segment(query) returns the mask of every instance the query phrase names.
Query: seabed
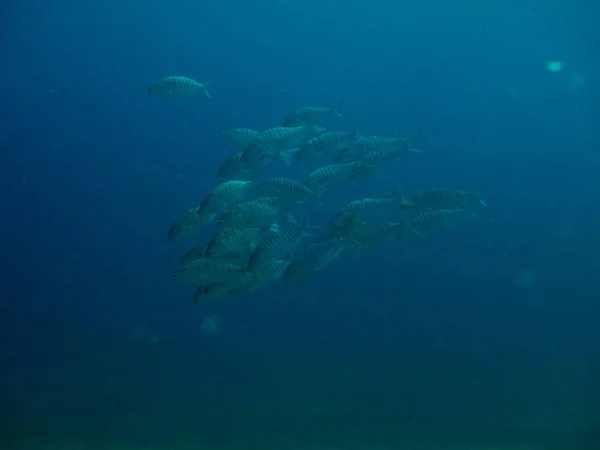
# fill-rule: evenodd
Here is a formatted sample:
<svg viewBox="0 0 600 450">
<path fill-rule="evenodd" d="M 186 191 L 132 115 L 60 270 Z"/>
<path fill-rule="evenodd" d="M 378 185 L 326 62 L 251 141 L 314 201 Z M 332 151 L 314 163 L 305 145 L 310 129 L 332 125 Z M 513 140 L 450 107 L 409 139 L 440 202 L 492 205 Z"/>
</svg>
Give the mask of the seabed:
<svg viewBox="0 0 600 450">
<path fill-rule="evenodd" d="M 83 412 L 79 418 L 48 417 L 44 424 L 5 423 L 1 425 L 0 450 L 415 450 L 600 450 L 600 430 L 581 427 L 558 429 L 539 427 L 494 427 L 456 416 L 447 420 L 404 414 L 393 417 L 388 414 L 358 413 L 354 412 L 309 410 L 293 412 L 277 411 L 204 410 L 199 412 L 159 411 L 154 414 L 142 414 L 114 417 L 86 416 Z"/>
</svg>

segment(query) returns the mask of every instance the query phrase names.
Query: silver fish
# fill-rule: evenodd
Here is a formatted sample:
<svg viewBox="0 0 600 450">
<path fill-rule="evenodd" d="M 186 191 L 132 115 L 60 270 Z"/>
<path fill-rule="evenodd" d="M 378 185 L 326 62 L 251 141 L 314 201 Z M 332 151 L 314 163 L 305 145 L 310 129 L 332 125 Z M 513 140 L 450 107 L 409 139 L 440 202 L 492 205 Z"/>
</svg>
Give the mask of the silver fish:
<svg viewBox="0 0 600 450">
<path fill-rule="evenodd" d="M 375 136 L 361 136 L 356 139 L 351 146 L 348 146 L 338 151 L 333 158 L 334 162 L 347 162 L 359 159 L 368 153 L 378 151 L 385 152 L 404 148 L 406 144 L 406 139 L 402 139 L 386 136 Z"/>
<path fill-rule="evenodd" d="M 212 81 L 199 82 L 183 76 L 170 76 L 163 78 L 158 82 L 147 88 L 148 94 L 162 96 L 176 96 L 187 95 L 199 91 L 203 91 L 210 99 L 210 95 L 207 89 L 211 86 Z"/>
<path fill-rule="evenodd" d="M 205 285 L 215 283 L 225 283 L 236 279 L 242 273 L 246 271 L 243 268 L 231 262 L 219 259 L 204 257 L 192 261 L 185 265 L 174 270 L 172 276 L 173 280 L 182 283 L 198 285 Z"/>
<path fill-rule="evenodd" d="M 240 271 L 235 277 L 225 282 L 218 282 L 199 286 L 195 291 L 193 299 L 196 304 L 206 300 L 213 300 L 225 296 L 234 294 L 239 291 L 240 291 L 248 285 L 253 283 L 254 279 L 253 275 L 247 272 Z"/>
<path fill-rule="evenodd" d="M 206 251 L 206 255 L 213 258 L 231 255 L 246 256 L 254 251 L 260 240 L 262 232 L 262 228 L 249 228 L 245 229 L 237 228 L 220 228 L 215 234 L 211 240 L 207 245 Z"/>
<path fill-rule="evenodd" d="M 291 179 L 279 177 L 274 177 L 258 182 L 254 185 L 255 191 L 261 195 L 275 197 L 287 200 L 288 201 L 298 201 L 317 194 L 303 183 Z"/>
<path fill-rule="evenodd" d="M 214 187 L 203 200 L 199 208 L 199 214 L 213 214 L 224 211 L 228 209 L 246 196 L 255 183 L 248 181 L 231 180 L 222 183 Z"/>
<path fill-rule="evenodd" d="M 357 128 L 353 132 L 328 132 L 318 135 L 307 142 L 296 154 L 296 160 L 299 162 L 306 162 L 318 157 L 325 155 L 339 152 L 349 147 L 352 147 L 359 136 Z"/>
<path fill-rule="evenodd" d="M 479 194 L 476 192 L 471 192 L 448 188 L 426 188 L 415 192 L 405 197 L 403 202 L 401 208 L 405 210 L 427 210 L 456 209 L 462 209 L 477 198 L 482 205 L 487 206 L 486 203 L 479 199 Z"/>
<path fill-rule="evenodd" d="M 243 152 L 238 152 L 238 153 L 226 159 L 218 169 L 218 175 L 225 178 L 234 178 L 239 180 L 241 178 L 253 178 L 257 176 L 259 172 L 261 164 L 250 164 L 242 162 L 241 159 Z"/>
<path fill-rule="evenodd" d="M 397 240 L 399 233 L 403 232 L 408 225 L 404 222 L 385 222 L 381 223 L 362 222 L 358 223 L 354 223 L 349 229 L 347 234 L 351 243 L 350 248 L 367 248 L 383 242 L 390 242 Z"/>
<path fill-rule="evenodd" d="M 239 203 L 229 211 L 226 212 L 217 217 L 217 221 L 221 226 L 229 228 L 267 228 L 272 226 L 281 220 L 286 219 L 293 222 L 294 220 L 287 208 L 275 206 L 271 204 L 258 199 L 250 201 Z"/>
<path fill-rule="evenodd" d="M 351 162 L 353 163 L 341 164 L 334 164 L 321 167 L 311 172 L 305 180 L 304 183 L 310 190 L 316 193 L 320 204 L 322 205 L 322 199 L 326 192 L 336 184 L 349 180 L 353 173 L 363 164 L 359 162 Z"/>
<path fill-rule="evenodd" d="M 180 258 L 178 262 L 179 266 L 183 266 L 193 261 L 207 256 L 206 249 L 207 251 L 207 246 L 205 245 L 203 246 L 195 247 L 189 250 Z"/>
<path fill-rule="evenodd" d="M 305 249 L 298 252 L 291 264 L 287 268 L 283 277 L 286 282 L 293 282 L 303 280 L 313 273 L 323 269 L 334 260 L 338 258 L 344 249 L 343 241 L 335 238 L 330 240 L 318 241 L 310 245 Z"/>
<path fill-rule="evenodd" d="M 291 255 L 296 249 L 305 236 L 311 236 L 308 230 L 308 223 L 305 219 L 300 225 L 293 229 L 287 230 L 272 234 L 261 240 L 250 256 L 248 262 L 248 271 L 255 272 L 272 261 L 277 260 L 286 259 L 284 255 Z"/>
<path fill-rule="evenodd" d="M 168 240 L 171 241 L 196 234 L 202 227 L 214 221 L 215 215 L 210 213 L 201 213 L 199 208 L 191 208 L 181 214 L 174 222 L 170 228 L 168 234 Z"/>
<path fill-rule="evenodd" d="M 405 219 L 405 230 L 398 235 L 398 239 L 408 238 L 413 235 L 422 236 L 446 227 L 455 223 L 457 219 L 467 214 L 465 210 L 434 210 L 420 213 L 413 217 Z M 474 216 L 474 214 L 469 215 Z"/>
<path fill-rule="evenodd" d="M 283 123 L 283 127 L 291 127 L 301 125 L 314 125 L 319 124 L 329 117 L 337 116 L 338 117 L 343 117 L 340 111 L 343 104 L 341 101 L 336 107 L 329 108 L 314 106 L 301 107 L 291 114 L 286 117 Z"/>
<path fill-rule="evenodd" d="M 244 128 L 233 128 L 223 132 L 223 136 L 230 142 L 236 146 L 244 149 L 259 137 L 260 132 L 252 129 Z"/>
</svg>

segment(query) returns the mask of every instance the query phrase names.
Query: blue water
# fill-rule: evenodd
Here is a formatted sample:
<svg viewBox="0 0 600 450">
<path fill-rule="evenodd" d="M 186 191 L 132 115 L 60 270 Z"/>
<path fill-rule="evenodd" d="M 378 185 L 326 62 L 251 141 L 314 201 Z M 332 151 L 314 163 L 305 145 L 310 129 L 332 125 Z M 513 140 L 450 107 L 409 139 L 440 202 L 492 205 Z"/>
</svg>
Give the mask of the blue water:
<svg viewBox="0 0 600 450">
<path fill-rule="evenodd" d="M 599 5 L 590 0 L 556 1 L 406 1 L 398 2 L 311 0 L 100 1 L 90 2 L 7 1 L 0 7 L 0 157 L 2 262 L 0 308 L 0 435 L 2 442 L 75 442 L 142 445 L 234 445 L 263 448 L 274 442 L 306 442 L 306 446 L 394 446 L 439 438 L 440 449 L 476 438 L 481 445 L 519 445 L 520 440 L 570 448 L 600 448 L 600 262 L 600 185 Z M 167 243 L 167 230 L 179 213 L 196 205 L 219 179 L 215 173 L 221 162 L 236 151 L 220 134 L 232 126 L 262 129 L 279 125 L 287 114 L 303 105 L 333 106 L 343 99 L 346 117 L 326 123 L 330 129 L 348 130 L 358 123 L 363 133 L 401 136 L 419 130 L 421 152 L 374 179 L 336 189 L 314 220 L 320 224 L 347 200 L 388 191 L 398 185 L 414 188 L 441 186 L 479 190 L 489 206 L 477 208 L 477 217 L 424 239 L 381 246 L 345 256 L 301 284 L 277 284 L 253 293 L 194 306 L 191 289 L 171 283 L 170 272 L 181 253 L 201 240 Z M 213 81 L 211 96 L 169 100 L 148 96 L 146 87 L 169 74 Z M 307 170 L 275 163 L 267 173 L 302 179 Z M 562 71 L 548 71 L 548 61 L 562 61 Z"/>
</svg>

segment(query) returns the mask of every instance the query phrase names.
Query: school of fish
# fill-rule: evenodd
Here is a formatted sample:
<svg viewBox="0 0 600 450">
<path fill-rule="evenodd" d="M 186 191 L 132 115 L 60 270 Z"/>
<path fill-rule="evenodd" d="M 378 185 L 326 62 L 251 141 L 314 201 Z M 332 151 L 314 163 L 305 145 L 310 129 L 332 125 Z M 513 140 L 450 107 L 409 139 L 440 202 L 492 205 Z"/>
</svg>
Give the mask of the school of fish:
<svg viewBox="0 0 600 450">
<path fill-rule="evenodd" d="M 312 201 L 324 208 L 323 199 L 329 191 L 342 184 L 376 176 L 381 169 L 420 153 L 407 139 L 388 136 L 364 136 L 356 129 L 349 131 L 328 131 L 323 124 L 335 117 L 342 118 L 341 105 L 333 108 L 310 106 L 299 108 L 283 120 L 282 125 L 261 131 L 244 128 L 228 129 L 222 135 L 240 150 L 225 160 L 218 170 L 218 175 L 225 180 L 208 191 L 199 205 L 184 212 L 173 222 L 167 237 L 172 241 L 196 235 L 206 226 L 216 226 L 217 230 L 209 241 L 186 252 L 171 275 L 174 281 L 197 286 L 193 299 L 195 303 L 228 295 L 239 295 L 254 291 L 274 282 L 296 282 L 324 269 L 343 254 L 388 242 L 407 240 L 427 235 L 452 224 L 469 214 L 472 206 L 477 202 L 486 205 L 476 192 L 436 186 L 409 193 L 399 188 L 373 197 L 356 199 L 335 212 L 324 226 L 315 226 L 301 210 Z M 182 95 L 198 92 L 208 93 L 209 82 L 200 83 L 187 77 L 170 76 L 147 88 L 150 95 Z M 323 165 L 309 173 L 303 181 L 282 177 L 261 177 L 262 170 L 277 158 L 290 165 L 323 160 Z"/>
</svg>

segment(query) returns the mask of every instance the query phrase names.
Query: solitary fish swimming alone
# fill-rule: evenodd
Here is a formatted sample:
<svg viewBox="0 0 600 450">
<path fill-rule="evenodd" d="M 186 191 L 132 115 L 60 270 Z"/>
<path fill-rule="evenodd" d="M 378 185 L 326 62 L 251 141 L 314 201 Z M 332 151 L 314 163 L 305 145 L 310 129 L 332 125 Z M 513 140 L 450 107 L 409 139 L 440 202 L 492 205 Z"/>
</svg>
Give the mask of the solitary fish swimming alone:
<svg viewBox="0 0 600 450">
<path fill-rule="evenodd" d="M 210 98 L 210 95 L 207 89 L 209 88 L 213 81 L 199 82 L 183 76 L 169 76 L 164 78 L 163 78 L 158 82 L 152 85 L 147 88 L 148 93 L 152 95 L 163 96 L 175 96 L 188 95 L 200 91 L 205 91 L 206 96 Z"/>
</svg>

